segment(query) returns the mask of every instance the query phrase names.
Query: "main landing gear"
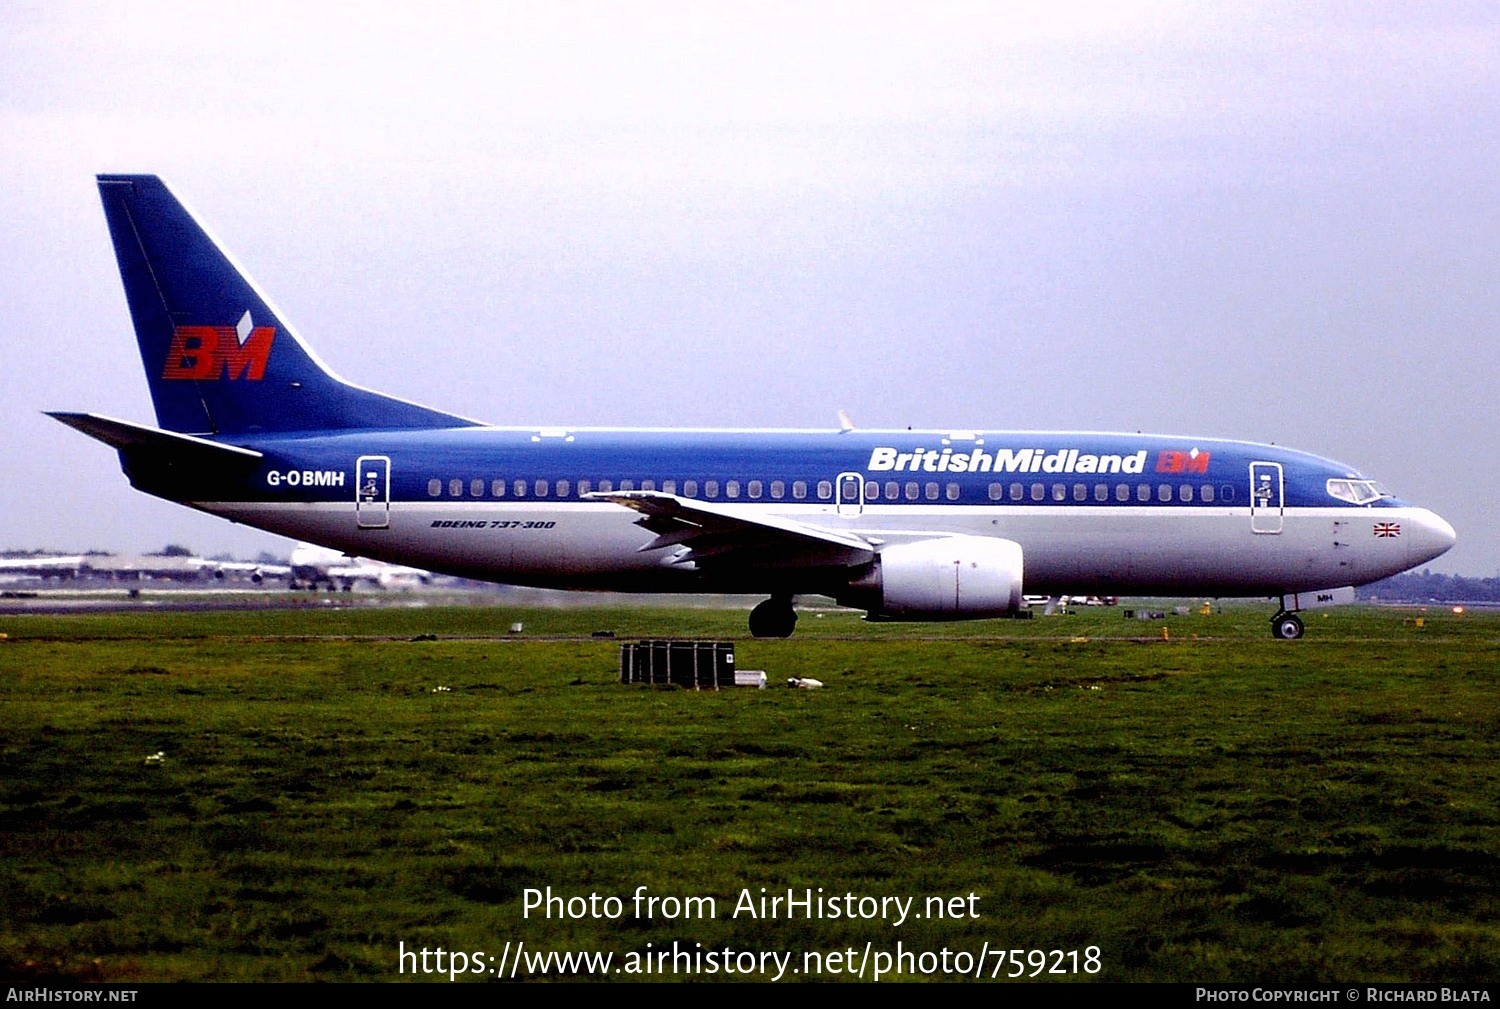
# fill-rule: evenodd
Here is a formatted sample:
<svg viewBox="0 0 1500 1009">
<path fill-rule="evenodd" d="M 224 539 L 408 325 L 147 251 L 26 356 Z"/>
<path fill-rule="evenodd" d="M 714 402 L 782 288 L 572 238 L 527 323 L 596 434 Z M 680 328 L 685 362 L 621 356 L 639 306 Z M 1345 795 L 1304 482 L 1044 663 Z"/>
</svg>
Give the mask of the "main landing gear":
<svg viewBox="0 0 1500 1009">
<path fill-rule="evenodd" d="M 749 628 L 752 635 L 758 638 L 786 638 L 791 636 L 796 626 L 797 618 L 790 596 L 775 596 L 755 606 L 749 617 Z"/>
<path fill-rule="evenodd" d="M 1271 630 L 1274 637 L 1284 640 L 1296 640 L 1303 636 L 1305 628 L 1302 620 L 1294 613 L 1290 613 L 1283 610 L 1277 613 L 1271 620 Z"/>
</svg>

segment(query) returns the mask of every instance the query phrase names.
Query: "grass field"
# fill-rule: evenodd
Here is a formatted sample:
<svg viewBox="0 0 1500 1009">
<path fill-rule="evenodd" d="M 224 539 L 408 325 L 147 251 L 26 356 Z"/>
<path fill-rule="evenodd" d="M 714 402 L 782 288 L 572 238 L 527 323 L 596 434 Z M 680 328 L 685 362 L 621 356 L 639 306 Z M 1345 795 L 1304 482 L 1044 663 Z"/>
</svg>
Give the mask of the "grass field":
<svg viewBox="0 0 1500 1009">
<path fill-rule="evenodd" d="M 1500 615 L 1353 609 L 1311 615 L 1306 640 L 1272 641 L 1262 606 L 1139 624 L 1108 608 L 1046 619 L 949 625 L 867 625 L 845 612 L 805 613 L 792 641 L 744 640 L 744 612 L 694 609 L 342 609 L 0 618 L 0 972 L 11 978 L 283 980 L 410 979 L 418 962 L 397 960 L 402 947 L 511 957 L 515 949 L 614 953 L 610 979 L 631 980 L 627 957 L 664 949 L 792 952 L 787 978 L 806 978 L 804 952 L 915 953 L 903 977 L 948 978 L 937 962 L 1003 976 L 1037 964 L 997 959 L 994 950 L 1079 951 L 1055 980 L 1493 981 L 1500 973 L 1500 704 L 1496 692 Z M 618 642 L 588 637 L 604 628 L 628 637 L 736 637 L 738 667 L 767 670 L 772 689 L 703 692 L 617 685 Z M 738 895 L 739 894 L 844 896 L 954 899 L 942 917 L 883 919 L 733 915 Z M 522 915 L 527 892 L 623 898 L 619 916 Z M 631 898 L 641 886 L 650 897 L 715 897 L 714 917 L 637 916 Z M 581 974 L 556 962 L 524 966 L 517 977 Z M 791 675 L 823 679 L 820 692 L 777 687 Z M 1097 974 L 1077 969 L 1097 946 Z"/>
</svg>

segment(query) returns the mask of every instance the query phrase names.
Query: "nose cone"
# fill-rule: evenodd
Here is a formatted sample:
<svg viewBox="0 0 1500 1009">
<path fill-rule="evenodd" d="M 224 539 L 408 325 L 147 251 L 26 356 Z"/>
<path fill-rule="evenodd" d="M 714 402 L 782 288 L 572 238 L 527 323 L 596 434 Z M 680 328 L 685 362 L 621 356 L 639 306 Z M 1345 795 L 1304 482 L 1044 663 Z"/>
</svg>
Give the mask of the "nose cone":
<svg viewBox="0 0 1500 1009">
<path fill-rule="evenodd" d="M 1456 533 L 1452 525 L 1435 513 L 1426 509 L 1413 509 L 1408 525 L 1407 551 L 1409 567 L 1414 567 L 1439 556 L 1448 551 L 1456 542 Z"/>
</svg>

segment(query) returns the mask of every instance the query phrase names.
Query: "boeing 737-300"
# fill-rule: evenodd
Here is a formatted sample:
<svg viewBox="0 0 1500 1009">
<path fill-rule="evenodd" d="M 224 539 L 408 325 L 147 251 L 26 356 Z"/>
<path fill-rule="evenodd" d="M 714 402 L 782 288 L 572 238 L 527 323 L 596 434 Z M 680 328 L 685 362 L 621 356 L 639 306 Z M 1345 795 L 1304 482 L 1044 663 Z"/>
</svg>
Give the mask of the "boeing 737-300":
<svg viewBox="0 0 1500 1009">
<path fill-rule="evenodd" d="M 1306 605 L 1353 596 L 1350 588 L 1428 562 L 1454 545 L 1453 527 L 1433 512 L 1401 500 L 1352 467 L 1310 454 L 1258 443 L 1176 436 L 970 430 L 662 430 L 492 426 L 354 386 L 335 376 L 161 180 L 151 175 L 100 175 L 98 184 L 156 414 L 156 427 L 79 412 L 51 416 L 117 449 L 124 472 L 138 490 L 265 530 L 361 556 L 470 578 L 561 589 L 759 594 L 749 625 L 755 636 L 788 636 L 796 625 L 795 596 L 823 594 L 881 620 L 944 620 L 1001 617 L 1020 611 L 1023 594 L 1263 596 L 1282 600 L 1271 626 L 1277 638 L 1299 638 Z"/>
</svg>

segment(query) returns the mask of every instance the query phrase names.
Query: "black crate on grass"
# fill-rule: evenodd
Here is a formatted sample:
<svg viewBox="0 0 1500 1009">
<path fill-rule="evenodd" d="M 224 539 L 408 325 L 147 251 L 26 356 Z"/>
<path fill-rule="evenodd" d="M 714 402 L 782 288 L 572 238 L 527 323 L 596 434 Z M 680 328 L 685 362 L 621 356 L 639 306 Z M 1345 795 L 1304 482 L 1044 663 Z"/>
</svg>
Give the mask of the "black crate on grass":
<svg viewBox="0 0 1500 1009">
<path fill-rule="evenodd" d="M 692 689 L 716 689 L 735 686 L 734 642 L 724 641 L 663 640 L 629 642 L 621 644 L 619 677 L 621 683 L 673 684 Z"/>
</svg>

